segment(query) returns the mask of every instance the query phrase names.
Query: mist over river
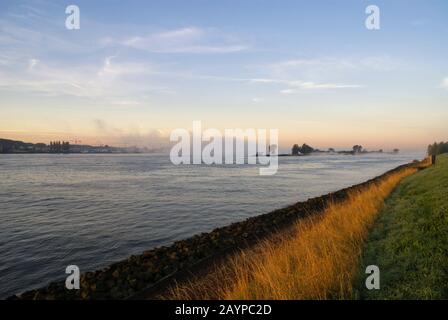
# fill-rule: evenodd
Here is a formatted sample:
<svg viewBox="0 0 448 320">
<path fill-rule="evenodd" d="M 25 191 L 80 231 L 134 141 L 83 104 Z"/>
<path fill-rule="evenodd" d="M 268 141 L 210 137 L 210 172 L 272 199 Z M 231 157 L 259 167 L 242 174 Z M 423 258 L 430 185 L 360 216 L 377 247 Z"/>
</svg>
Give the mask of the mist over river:
<svg viewBox="0 0 448 320">
<path fill-rule="evenodd" d="M 315 155 L 300 157 L 279 157 L 279 168 L 277 174 L 272 176 L 260 176 L 257 165 L 223 165 L 219 166 L 191 165 L 174 166 L 167 155 L 157 154 L 0 154 L 0 298 L 45 285 L 52 281 L 64 279 L 66 266 L 72 264 L 79 266 L 81 272 L 94 270 L 156 246 L 165 245 L 181 239 L 301 201 L 365 181 L 399 165 L 425 157 L 423 153 L 344 155 Z"/>
</svg>

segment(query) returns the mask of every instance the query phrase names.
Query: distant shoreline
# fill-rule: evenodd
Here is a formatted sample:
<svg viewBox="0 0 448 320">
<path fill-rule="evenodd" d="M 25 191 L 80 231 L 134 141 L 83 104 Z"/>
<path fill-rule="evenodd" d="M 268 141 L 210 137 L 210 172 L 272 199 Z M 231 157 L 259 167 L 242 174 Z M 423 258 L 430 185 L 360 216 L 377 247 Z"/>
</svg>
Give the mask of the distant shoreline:
<svg viewBox="0 0 448 320">
<path fill-rule="evenodd" d="M 359 153 L 351 151 L 338 151 L 334 152 L 320 151 L 316 151 L 318 152 L 313 152 L 306 154 L 292 155 L 294 154 L 278 154 L 279 157 L 299 157 L 313 155 L 355 155 L 376 154 L 387 154 L 394 155 L 399 154 L 398 152 L 394 152 L 392 151 L 388 152 L 370 151 L 363 152 Z"/>
<path fill-rule="evenodd" d="M 41 143 L 28 143 L 20 141 L 5 139 L 0 139 L 0 154 L 134 154 L 155 153 L 163 151 L 165 150 L 162 148 L 156 149 L 142 148 L 134 146 L 128 147 L 117 147 L 106 145 L 95 146 L 84 144 L 71 144 L 66 141 L 53 141 L 49 144 Z"/>
<path fill-rule="evenodd" d="M 164 152 L 167 148 L 150 148 L 133 146 L 129 147 L 117 147 L 106 145 L 95 146 L 84 144 L 71 144 L 67 141 L 53 141 L 49 144 L 41 143 L 30 143 L 19 141 L 0 138 L 0 154 L 150 154 Z M 400 150 L 396 149 L 392 151 L 375 150 L 369 151 L 357 145 L 353 147 L 353 150 L 344 150 L 336 151 L 333 147 L 325 151 L 313 148 L 304 144 L 309 149 L 305 149 L 302 145 L 302 153 L 300 147 L 294 155 L 294 150 L 290 153 L 286 153 L 276 154 L 280 157 L 295 156 L 304 156 L 322 154 L 331 154 L 358 155 L 375 153 L 382 154 L 398 154 Z M 252 155 L 256 157 L 263 156 L 270 156 L 269 152 L 264 154 L 258 154 Z"/>
</svg>

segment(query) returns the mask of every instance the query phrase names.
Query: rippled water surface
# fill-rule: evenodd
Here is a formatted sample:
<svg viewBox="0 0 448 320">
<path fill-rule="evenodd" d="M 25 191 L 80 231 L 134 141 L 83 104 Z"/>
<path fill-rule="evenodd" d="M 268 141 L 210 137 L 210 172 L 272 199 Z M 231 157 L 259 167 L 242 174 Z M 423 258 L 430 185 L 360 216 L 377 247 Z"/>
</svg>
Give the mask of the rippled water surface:
<svg viewBox="0 0 448 320">
<path fill-rule="evenodd" d="M 111 263 L 156 246 L 169 244 L 180 239 L 300 201 L 364 181 L 399 165 L 417 158 L 422 158 L 424 154 L 372 154 L 359 156 L 327 155 L 303 157 L 279 157 L 279 172 L 274 176 L 259 176 L 257 166 L 173 166 L 166 155 L 34 155 L 0 155 L 0 298 L 47 284 L 51 281 L 65 278 L 65 267 L 70 264 L 77 264 L 82 272 L 103 267 Z"/>
</svg>

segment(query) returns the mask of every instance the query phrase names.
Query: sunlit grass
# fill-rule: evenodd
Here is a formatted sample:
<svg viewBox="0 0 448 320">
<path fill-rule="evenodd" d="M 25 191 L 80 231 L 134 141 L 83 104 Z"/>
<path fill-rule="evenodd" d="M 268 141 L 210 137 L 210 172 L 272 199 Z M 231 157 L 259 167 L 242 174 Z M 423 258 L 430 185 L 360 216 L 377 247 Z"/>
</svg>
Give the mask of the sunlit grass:
<svg viewBox="0 0 448 320">
<path fill-rule="evenodd" d="M 347 299 L 353 296 L 353 281 L 358 269 L 363 246 L 370 228 L 374 222 L 376 215 L 383 205 L 385 199 L 403 178 L 415 172 L 416 168 L 406 168 L 360 191 L 352 192 L 347 200 L 341 203 L 330 204 L 323 214 L 298 221 L 291 231 L 280 233 L 262 242 L 253 248 L 245 250 L 233 256 L 229 261 L 214 268 L 214 270 L 205 275 L 191 279 L 188 283 L 180 283 L 164 298 L 175 299 Z"/>
</svg>

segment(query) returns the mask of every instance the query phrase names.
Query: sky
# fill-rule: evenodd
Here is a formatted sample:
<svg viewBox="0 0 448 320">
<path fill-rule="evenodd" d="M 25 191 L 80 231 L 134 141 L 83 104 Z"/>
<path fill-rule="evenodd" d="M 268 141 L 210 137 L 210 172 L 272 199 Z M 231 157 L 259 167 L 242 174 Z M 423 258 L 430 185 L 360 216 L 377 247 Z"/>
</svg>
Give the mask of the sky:
<svg viewBox="0 0 448 320">
<path fill-rule="evenodd" d="M 443 0 L 419 1 L 362 1 L 264 1 L 260 0 L 186 1 L 43 1 L 19 1 L 1 0 L 0 5 L 0 137 L 35 142 L 46 142 L 56 139 L 79 143 L 158 147 L 167 143 L 171 131 L 176 128 L 191 129 L 193 120 L 201 120 L 203 128 L 279 129 L 280 150 L 288 150 L 293 143 L 306 143 L 319 148 L 349 148 L 357 143 L 369 149 L 394 148 L 418 150 L 435 141 L 448 140 L 448 2 Z M 65 27 L 67 5 L 77 5 L 80 10 L 80 30 L 70 30 Z M 366 29 L 366 7 L 373 4 L 380 8 L 380 30 Z"/>
</svg>

